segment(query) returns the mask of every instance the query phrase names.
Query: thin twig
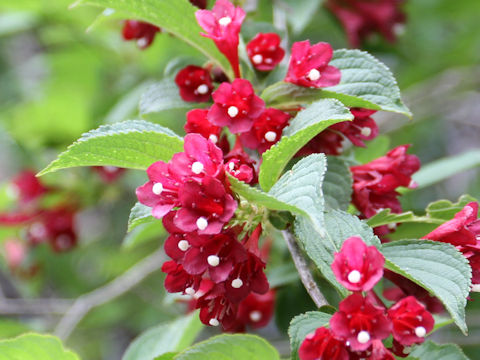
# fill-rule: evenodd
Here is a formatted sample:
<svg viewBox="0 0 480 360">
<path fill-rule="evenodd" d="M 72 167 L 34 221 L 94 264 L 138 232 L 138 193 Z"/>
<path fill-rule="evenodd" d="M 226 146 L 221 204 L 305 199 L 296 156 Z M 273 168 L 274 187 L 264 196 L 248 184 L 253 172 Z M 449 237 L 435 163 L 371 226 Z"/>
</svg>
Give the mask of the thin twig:
<svg viewBox="0 0 480 360">
<path fill-rule="evenodd" d="M 308 267 L 308 265 L 305 259 L 301 253 L 301 251 L 293 235 L 288 231 L 282 231 L 282 234 L 287 244 L 288 248 L 290 252 L 296 268 L 300 276 L 300 278 L 308 293 L 318 308 L 323 307 L 321 306 L 329 305 L 323 294 L 322 294 L 315 281 Z"/>
<path fill-rule="evenodd" d="M 59 322 L 54 332 L 61 339 L 66 340 L 78 324 L 87 314 L 90 310 L 106 303 L 125 293 L 143 280 L 152 273 L 160 269 L 166 258 L 163 251 L 159 250 L 139 262 L 122 275 L 118 277 L 109 283 L 89 293 L 83 295 L 76 299 L 72 306 L 67 310 L 65 314 Z"/>
<path fill-rule="evenodd" d="M 5 315 L 36 315 L 59 314 L 64 314 L 73 304 L 74 300 L 68 299 L 16 299 L 2 298 L 0 301 L 0 314 Z"/>
</svg>

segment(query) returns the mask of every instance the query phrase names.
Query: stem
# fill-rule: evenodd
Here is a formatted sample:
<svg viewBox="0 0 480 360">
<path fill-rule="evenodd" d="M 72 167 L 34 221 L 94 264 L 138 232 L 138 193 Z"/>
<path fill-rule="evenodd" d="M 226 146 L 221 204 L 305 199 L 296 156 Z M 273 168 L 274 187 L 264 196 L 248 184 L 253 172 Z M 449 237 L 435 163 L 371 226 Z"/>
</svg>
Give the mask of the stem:
<svg viewBox="0 0 480 360">
<path fill-rule="evenodd" d="M 312 299 L 318 308 L 323 307 L 321 306 L 329 305 L 327 301 L 317 285 L 308 267 L 308 265 L 305 259 L 301 253 L 301 251 L 293 235 L 289 231 L 285 230 L 281 232 L 287 244 L 287 246 L 290 252 L 296 268 L 300 276 L 300 278 L 305 288 Z"/>
</svg>

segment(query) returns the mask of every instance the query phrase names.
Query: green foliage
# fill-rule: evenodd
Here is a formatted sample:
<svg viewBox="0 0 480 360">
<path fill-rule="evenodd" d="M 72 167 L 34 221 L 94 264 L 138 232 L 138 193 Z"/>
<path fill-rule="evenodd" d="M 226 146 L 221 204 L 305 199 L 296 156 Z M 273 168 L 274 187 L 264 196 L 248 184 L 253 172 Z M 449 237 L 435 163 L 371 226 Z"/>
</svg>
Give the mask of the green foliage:
<svg viewBox="0 0 480 360">
<path fill-rule="evenodd" d="M 259 174 L 259 182 L 262 188 L 267 192 L 271 188 L 291 158 L 305 145 L 314 137 L 329 126 L 342 121 L 353 120 L 353 115 L 350 114 L 349 110 L 337 101 L 329 99 L 327 100 L 320 100 L 313 103 L 305 109 L 299 112 L 297 116 L 293 119 L 288 127 L 284 129 L 283 134 L 279 142 L 278 142 L 263 154 L 263 159 Z"/>
<path fill-rule="evenodd" d="M 150 223 L 156 220 L 152 215 L 152 208 L 146 206 L 138 202 L 133 206 L 130 212 L 128 223 L 128 232 L 132 231 L 138 226 L 143 224 Z"/>
<path fill-rule="evenodd" d="M 140 245 L 142 245 L 152 240 L 156 240 L 164 238 L 165 234 L 165 230 L 161 221 L 153 221 L 156 219 L 151 219 L 151 222 L 136 225 L 133 230 L 128 233 L 125 237 L 122 244 L 122 248 L 126 250 L 131 250 Z M 143 220 L 147 220 L 144 217 Z"/>
<path fill-rule="evenodd" d="M 179 351 L 184 349 L 191 345 L 203 327 L 196 311 L 187 316 L 183 316 L 172 322 L 160 325 L 147 330 L 138 337 L 130 344 L 121 360 L 145 360 L 154 358 L 165 353 Z"/>
<path fill-rule="evenodd" d="M 272 85 L 264 90 L 262 97 L 269 105 L 282 108 L 290 108 L 324 98 L 333 98 L 341 101 L 347 107 L 358 107 L 395 112 L 411 117 L 411 113 L 403 103 L 400 97 L 400 91 L 395 79 L 389 69 L 382 63 L 369 54 L 358 50 L 350 50 L 342 49 L 335 51 L 330 65 L 340 68 L 342 75 L 339 85 L 322 89 L 312 89 L 301 87 L 288 83 L 280 82 Z"/>
<path fill-rule="evenodd" d="M 210 360 L 214 359 L 223 360 L 279 360 L 280 358 L 276 349 L 263 339 L 254 335 L 229 335 L 226 334 L 213 337 L 203 342 L 197 344 L 175 356 L 173 360 Z"/>
<path fill-rule="evenodd" d="M 124 0 L 78 0 L 75 4 L 83 4 L 94 5 L 117 10 L 125 14 L 127 18 L 135 18 L 143 20 L 156 25 L 169 32 L 181 39 L 204 54 L 221 67 L 229 74 L 231 73 L 230 67 L 226 59 L 220 53 L 212 41 L 200 35 L 203 31 L 197 23 L 195 17 L 196 8 L 187 0 L 138 0 L 133 2 Z"/>
<path fill-rule="evenodd" d="M 414 359 L 423 360 L 469 360 L 469 359 L 456 344 L 437 344 L 431 341 L 427 341 L 421 345 L 415 346 L 412 351 L 409 355 L 407 359 L 416 360 Z"/>
<path fill-rule="evenodd" d="M 73 144 L 55 160 L 38 174 L 42 175 L 62 169 L 81 166 L 112 166 L 144 170 L 153 163 L 160 160 L 167 161 L 176 153 L 183 151 L 183 140 L 168 129 L 145 121 L 137 120 L 131 120 L 123 122 L 102 126 L 83 135 L 78 141 Z"/>
<path fill-rule="evenodd" d="M 403 276 L 413 281 L 427 290 L 433 295 L 438 297 L 463 333 L 467 334 L 467 327 L 465 321 L 465 307 L 471 284 L 471 269 L 465 257 L 450 244 L 421 240 L 402 240 L 383 244 L 381 251 L 385 257 L 386 261 L 385 267 L 390 270 Z"/>
<path fill-rule="evenodd" d="M 72 352 L 64 348 L 60 340 L 54 336 L 29 333 L 30 334 L 25 334 L 13 339 L 0 341 L 0 360 L 80 360 L 78 356 Z"/>
<path fill-rule="evenodd" d="M 318 328 L 323 326 L 328 325 L 331 315 L 323 312 L 314 311 L 296 316 L 292 320 L 288 332 L 290 338 L 291 356 L 291 360 L 298 360 L 298 350 L 301 344 L 307 335 L 314 332 Z"/>
<path fill-rule="evenodd" d="M 323 4 L 324 0 L 282 0 L 285 8 L 285 12 L 288 13 L 287 19 L 288 23 L 291 27 L 293 32 L 297 34 L 301 33 L 310 22 L 314 18 L 320 7 Z"/>
<path fill-rule="evenodd" d="M 346 211 L 348 209 L 351 199 L 353 179 L 347 162 L 337 157 L 329 156 L 327 159 L 327 171 L 322 186 L 325 199 L 325 204 L 327 208 L 337 209 Z"/>
</svg>

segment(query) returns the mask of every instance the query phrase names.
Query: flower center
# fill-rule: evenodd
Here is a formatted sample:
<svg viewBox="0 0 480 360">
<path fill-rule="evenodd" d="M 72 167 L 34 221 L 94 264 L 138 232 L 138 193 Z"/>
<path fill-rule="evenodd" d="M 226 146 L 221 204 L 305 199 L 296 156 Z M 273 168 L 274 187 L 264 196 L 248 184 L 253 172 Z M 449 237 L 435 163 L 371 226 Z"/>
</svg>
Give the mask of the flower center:
<svg viewBox="0 0 480 360">
<path fill-rule="evenodd" d="M 219 325 L 219 321 L 215 318 L 213 318 L 209 320 L 209 324 L 212 326 L 217 326 Z"/>
<path fill-rule="evenodd" d="M 223 17 L 218 20 L 218 22 L 221 26 L 225 26 L 229 25 L 232 21 L 232 19 L 230 17 L 226 16 L 227 17 Z"/>
<path fill-rule="evenodd" d="M 307 78 L 312 81 L 316 81 L 320 79 L 321 75 L 319 71 L 316 69 L 311 69 L 307 75 Z"/>
<path fill-rule="evenodd" d="M 426 329 L 422 326 L 419 326 L 415 328 L 415 334 L 417 337 L 421 337 L 421 338 L 425 337 L 426 333 Z"/>
<path fill-rule="evenodd" d="M 218 137 L 216 135 L 212 134 L 210 135 L 209 136 L 209 140 L 215 144 L 218 142 Z"/>
<path fill-rule="evenodd" d="M 196 222 L 197 228 L 200 230 L 205 230 L 207 228 L 208 224 L 208 222 L 206 218 L 204 217 L 199 217 Z"/>
<path fill-rule="evenodd" d="M 199 174 L 204 170 L 204 166 L 201 162 L 197 161 L 192 164 L 191 169 L 193 173 L 198 175 Z"/>
<path fill-rule="evenodd" d="M 156 195 L 160 195 L 163 191 L 163 187 L 162 183 L 155 183 L 152 188 L 152 192 Z"/>
<path fill-rule="evenodd" d="M 178 248 L 182 251 L 187 251 L 190 246 L 189 242 L 186 240 L 182 240 L 178 242 Z"/>
<path fill-rule="evenodd" d="M 352 270 L 348 275 L 348 281 L 351 283 L 355 284 L 359 282 L 360 282 L 361 277 L 361 273 L 357 270 Z"/>
<path fill-rule="evenodd" d="M 191 287 L 189 287 L 185 289 L 185 293 L 188 295 L 193 296 L 195 294 L 195 290 Z"/>
<path fill-rule="evenodd" d="M 256 310 L 251 312 L 250 311 L 249 317 L 252 322 L 257 322 L 261 320 L 262 316 L 261 312 Z"/>
<path fill-rule="evenodd" d="M 238 115 L 239 111 L 239 109 L 235 106 L 230 106 L 227 111 L 228 115 L 232 118 L 236 117 Z"/>
<path fill-rule="evenodd" d="M 209 90 L 208 86 L 206 84 L 202 84 L 197 87 L 197 92 L 202 95 L 207 94 Z"/>
<path fill-rule="evenodd" d="M 277 134 L 276 133 L 272 131 L 269 131 L 265 133 L 264 138 L 269 142 L 274 142 L 276 140 L 277 136 Z"/>
<path fill-rule="evenodd" d="M 239 278 L 237 278 L 233 280 L 231 284 L 232 287 L 237 289 L 243 286 L 243 281 Z"/>
<path fill-rule="evenodd" d="M 208 255 L 207 261 L 210 266 L 215 267 L 219 265 L 220 260 L 218 256 L 214 255 L 210 255 L 209 257 Z"/>
<path fill-rule="evenodd" d="M 263 61 L 263 56 L 261 54 L 257 54 L 252 57 L 252 59 L 253 63 L 257 64 L 261 64 Z"/>
<path fill-rule="evenodd" d="M 370 334 L 366 331 L 360 331 L 357 336 L 357 341 L 362 344 L 364 344 L 370 341 Z"/>
<path fill-rule="evenodd" d="M 371 135 L 372 131 L 369 127 L 365 127 L 361 129 L 361 134 L 366 137 L 369 137 Z"/>
</svg>

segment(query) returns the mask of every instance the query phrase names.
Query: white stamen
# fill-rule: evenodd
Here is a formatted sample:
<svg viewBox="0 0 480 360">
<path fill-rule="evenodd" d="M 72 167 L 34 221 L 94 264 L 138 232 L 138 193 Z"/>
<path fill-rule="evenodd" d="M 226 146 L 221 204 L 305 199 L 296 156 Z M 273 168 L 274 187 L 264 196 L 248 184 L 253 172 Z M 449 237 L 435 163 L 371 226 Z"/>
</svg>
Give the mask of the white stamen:
<svg viewBox="0 0 480 360">
<path fill-rule="evenodd" d="M 351 283 L 355 284 L 359 282 L 360 282 L 361 278 L 361 273 L 357 270 L 352 270 L 348 275 L 348 281 Z"/>
<path fill-rule="evenodd" d="M 118 167 L 112 166 L 105 166 L 103 167 L 105 171 L 109 173 L 113 173 L 117 171 L 118 169 Z"/>
<path fill-rule="evenodd" d="M 371 128 L 367 127 L 363 127 L 361 130 L 361 134 L 365 137 L 369 137 L 370 136 L 372 132 Z"/>
<path fill-rule="evenodd" d="M 185 289 L 185 293 L 188 295 L 193 296 L 195 294 L 195 290 L 191 287 L 189 287 Z"/>
<path fill-rule="evenodd" d="M 370 341 L 370 334 L 366 331 L 360 331 L 357 336 L 357 341 L 362 344 L 364 344 Z"/>
<path fill-rule="evenodd" d="M 47 233 L 45 226 L 41 223 L 38 222 L 33 224 L 32 225 L 30 229 L 31 234 L 36 238 L 43 238 Z"/>
<path fill-rule="evenodd" d="M 255 311 L 250 312 L 249 317 L 252 322 L 256 322 L 260 321 L 262 317 L 262 313 L 259 311 L 255 310 Z"/>
<path fill-rule="evenodd" d="M 269 58 L 267 58 L 266 60 L 265 58 L 265 63 L 269 64 L 273 63 L 273 59 Z"/>
<path fill-rule="evenodd" d="M 197 228 L 200 230 L 205 230 L 207 228 L 208 224 L 208 222 L 206 218 L 204 217 L 199 217 L 196 222 Z"/>
<path fill-rule="evenodd" d="M 307 75 L 307 78 L 312 81 L 317 81 L 321 76 L 320 72 L 316 69 L 311 69 Z"/>
<path fill-rule="evenodd" d="M 233 118 L 238 115 L 239 111 L 239 109 L 235 106 L 230 106 L 227 111 L 228 115 L 232 118 Z"/>
<path fill-rule="evenodd" d="M 415 334 L 417 337 L 421 337 L 421 338 L 425 337 L 426 333 L 426 329 L 422 326 L 419 326 L 415 328 Z"/>
<path fill-rule="evenodd" d="M 480 284 L 473 284 L 471 287 L 471 291 L 474 292 L 480 292 Z"/>
<path fill-rule="evenodd" d="M 229 170 L 232 171 L 234 170 L 235 166 L 236 165 L 232 162 L 229 162 L 228 165 Z"/>
<path fill-rule="evenodd" d="M 209 257 L 208 255 L 207 261 L 210 266 L 215 267 L 219 265 L 220 260 L 218 256 L 214 255 L 210 255 Z"/>
<path fill-rule="evenodd" d="M 160 195 L 163 191 L 163 187 L 162 183 L 155 183 L 152 188 L 152 192 L 156 195 Z"/>
<path fill-rule="evenodd" d="M 138 47 L 142 48 L 146 46 L 148 42 L 146 38 L 141 38 L 137 40 L 137 43 Z"/>
<path fill-rule="evenodd" d="M 232 287 L 237 289 L 243 286 L 243 281 L 239 278 L 237 278 L 233 280 L 231 284 Z"/>
<path fill-rule="evenodd" d="M 396 36 L 401 36 L 405 33 L 406 29 L 405 25 L 398 23 L 399 24 L 395 24 L 393 28 L 393 31 Z"/>
<path fill-rule="evenodd" d="M 198 175 L 199 174 L 204 170 L 204 166 L 201 162 L 197 161 L 192 164 L 191 169 L 193 173 Z"/>
<path fill-rule="evenodd" d="M 226 26 L 230 24 L 232 20 L 230 17 L 226 16 L 227 17 L 223 17 L 218 20 L 218 23 L 222 26 Z"/>
<path fill-rule="evenodd" d="M 178 248 L 182 251 L 187 251 L 190 246 L 189 242 L 186 240 L 182 240 L 178 242 Z"/>
<path fill-rule="evenodd" d="M 197 92 L 202 95 L 207 94 L 209 90 L 208 86 L 206 84 L 202 84 L 197 87 Z"/>
<path fill-rule="evenodd" d="M 261 64 L 263 61 L 263 56 L 261 54 L 257 54 L 252 57 L 252 60 L 255 65 L 256 64 Z"/>
<path fill-rule="evenodd" d="M 269 132 L 265 133 L 264 138 L 269 142 L 274 142 L 276 140 L 277 136 L 277 134 L 276 133 L 272 131 L 267 131 Z"/>
<path fill-rule="evenodd" d="M 216 135 L 212 134 L 210 135 L 209 136 L 209 140 L 215 144 L 218 142 L 218 137 Z"/>
<path fill-rule="evenodd" d="M 397 224 L 395 223 L 390 223 L 386 225 L 388 226 L 387 227 L 391 230 L 395 230 L 397 228 Z"/>
<path fill-rule="evenodd" d="M 219 321 L 217 319 L 213 318 L 209 320 L 209 324 L 212 326 L 217 326 L 219 325 Z"/>
</svg>

